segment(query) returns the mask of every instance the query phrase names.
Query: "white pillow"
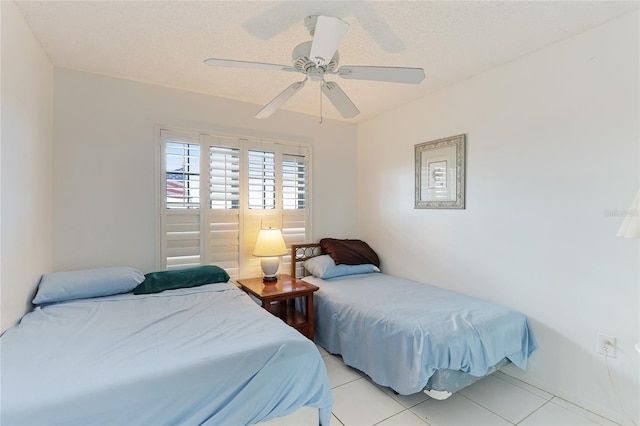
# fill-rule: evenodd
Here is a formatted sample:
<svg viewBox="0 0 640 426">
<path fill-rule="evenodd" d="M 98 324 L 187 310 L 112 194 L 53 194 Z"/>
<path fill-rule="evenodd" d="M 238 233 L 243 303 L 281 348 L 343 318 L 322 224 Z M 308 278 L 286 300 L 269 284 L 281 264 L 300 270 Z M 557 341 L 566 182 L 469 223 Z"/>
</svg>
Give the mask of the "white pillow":
<svg viewBox="0 0 640 426">
<path fill-rule="evenodd" d="M 320 255 L 306 260 L 304 263 L 304 268 L 313 275 L 319 278 L 328 279 L 342 276 L 360 274 L 375 272 L 379 272 L 379 269 L 375 265 L 371 264 L 348 265 L 344 264 L 336 265 L 330 255 Z"/>
<path fill-rule="evenodd" d="M 49 273 L 42 276 L 36 295 L 32 302 L 37 305 L 70 300 L 105 296 L 130 292 L 145 279 L 144 274 L 138 270 L 130 267 L 113 267 L 71 271 Z"/>
</svg>

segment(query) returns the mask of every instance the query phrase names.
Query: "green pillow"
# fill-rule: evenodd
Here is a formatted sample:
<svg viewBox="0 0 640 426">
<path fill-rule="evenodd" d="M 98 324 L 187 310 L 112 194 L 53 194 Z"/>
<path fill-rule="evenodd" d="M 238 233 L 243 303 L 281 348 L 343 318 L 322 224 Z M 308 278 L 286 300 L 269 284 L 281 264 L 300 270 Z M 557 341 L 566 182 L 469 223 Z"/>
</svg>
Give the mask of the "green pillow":
<svg viewBox="0 0 640 426">
<path fill-rule="evenodd" d="M 145 280 L 132 290 L 134 294 L 144 294 L 161 292 L 165 290 L 194 287 L 212 283 L 227 282 L 230 278 L 227 272 L 218 266 L 209 265 L 168 271 L 162 271 L 145 274 Z"/>
</svg>

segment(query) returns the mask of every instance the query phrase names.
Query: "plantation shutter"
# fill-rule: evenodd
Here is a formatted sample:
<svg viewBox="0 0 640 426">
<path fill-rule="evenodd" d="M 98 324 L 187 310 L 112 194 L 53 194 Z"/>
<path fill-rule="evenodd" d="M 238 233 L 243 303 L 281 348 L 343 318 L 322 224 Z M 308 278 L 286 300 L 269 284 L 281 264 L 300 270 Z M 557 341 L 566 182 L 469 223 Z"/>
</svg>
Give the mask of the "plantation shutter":
<svg viewBox="0 0 640 426">
<path fill-rule="evenodd" d="M 197 134 L 172 132 L 164 130 L 161 132 L 162 172 L 162 192 L 164 196 L 162 202 L 161 225 L 163 229 L 162 236 L 162 269 L 174 269 L 198 265 L 202 263 L 200 211 L 200 168 L 201 164 L 200 146 Z"/>
<path fill-rule="evenodd" d="M 309 156 L 307 147 L 290 144 L 167 130 L 163 129 L 160 133 L 162 160 L 160 234 L 159 265 L 161 269 L 173 269 L 204 264 L 215 264 L 225 269 L 233 279 L 240 277 L 261 276 L 260 259 L 251 256 L 260 228 L 281 227 L 286 245 L 307 242 L 309 230 Z M 289 273 L 289 259 L 289 254 L 283 258 L 280 273 Z"/>
<path fill-rule="evenodd" d="M 239 141 L 228 138 L 219 138 L 208 136 L 206 140 L 209 152 L 209 172 L 210 176 L 209 193 L 210 199 L 207 224 L 209 235 L 208 241 L 210 258 L 207 263 L 222 267 L 234 279 L 239 277 L 240 271 L 240 215 L 241 193 L 240 183 L 241 179 L 241 153 Z"/>
<path fill-rule="evenodd" d="M 288 248 L 293 244 L 302 244 L 308 242 L 307 236 L 308 211 L 307 200 L 308 160 L 305 150 L 300 149 L 296 154 L 282 154 L 282 229 L 285 242 Z M 283 270 L 289 273 L 291 262 L 291 257 L 289 252 L 283 259 Z"/>
</svg>

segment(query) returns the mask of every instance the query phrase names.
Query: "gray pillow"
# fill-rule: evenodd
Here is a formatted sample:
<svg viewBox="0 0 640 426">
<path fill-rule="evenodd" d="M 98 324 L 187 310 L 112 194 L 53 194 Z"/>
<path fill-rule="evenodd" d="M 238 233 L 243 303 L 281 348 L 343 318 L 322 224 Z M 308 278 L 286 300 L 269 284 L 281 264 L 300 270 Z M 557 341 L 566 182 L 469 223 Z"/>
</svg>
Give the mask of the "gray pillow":
<svg viewBox="0 0 640 426">
<path fill-rule="evenodd" d="M 366 264 L 352 265 L 342 264 L 336 265 L 330 255 L 320 255 L 306 260 L 303 265 L 307 271 L 318 278 L 327 279 L 343 276 L 375 272 L 379 272 L 379 270 L 374 264 Z"/>
<path fill-rule="evenodd" d="M 36 295 L 32 303 L 38 305 L 77 299 L 92 298 L 130 292 L 139 284 L 144 281 L 144 274 L 136 269 L 129 267 L 112 267 L 108 268 L 101 268 L 71 271 L 49 273 L 42 276 Z"/>
</svg>

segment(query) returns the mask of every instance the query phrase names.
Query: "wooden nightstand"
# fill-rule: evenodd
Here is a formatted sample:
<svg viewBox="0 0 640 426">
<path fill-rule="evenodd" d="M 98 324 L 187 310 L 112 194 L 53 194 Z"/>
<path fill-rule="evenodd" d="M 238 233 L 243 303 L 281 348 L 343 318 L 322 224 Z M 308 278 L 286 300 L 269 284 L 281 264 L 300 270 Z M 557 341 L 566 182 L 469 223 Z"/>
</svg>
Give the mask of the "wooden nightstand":
<svg viewBox="0 0 640 426">
<path fill-rule="evenodd" d="M 301 280 L 293 278 L 287 274 L 283 274 L 278 277 L 278 282 L 271 284 L 264 284 L 262 278 L 239 279 L 237 282 L 241 289 L 250 294 L 256 297 L 261 301 L 262 307 L 274 315 L 279 317 L 289 325 L 313 341 L 314 332 L 313 293 L 319 289 L 317 286 L 309 284 Z M 306 298 L 306 315 L 295 309 L 295 299 L 301 297 Z"/>
</svg>

